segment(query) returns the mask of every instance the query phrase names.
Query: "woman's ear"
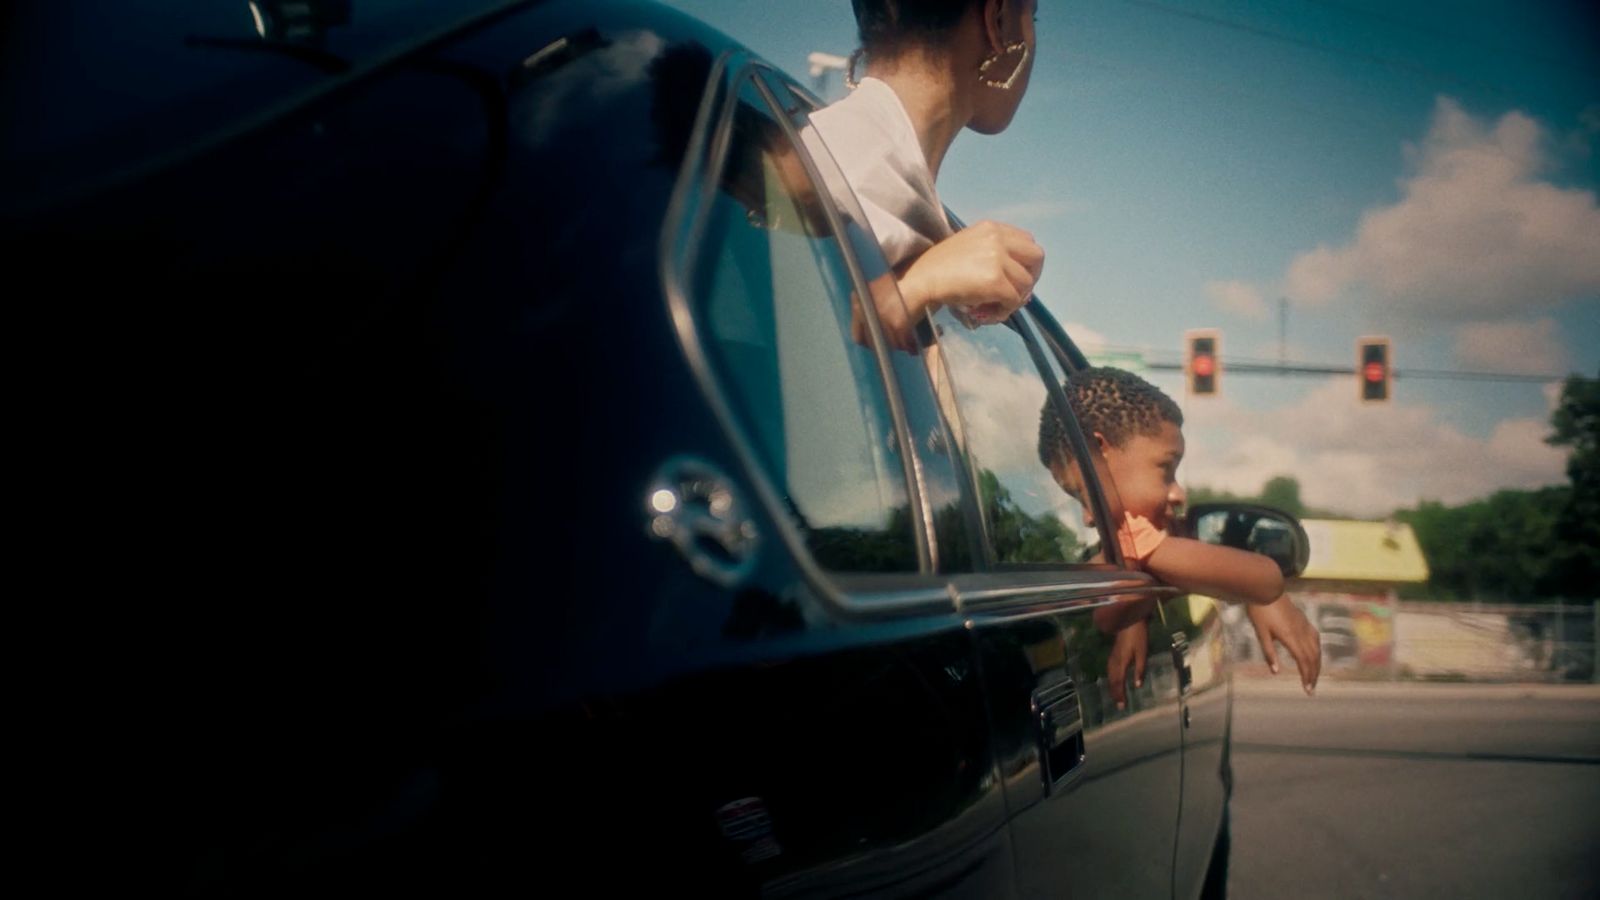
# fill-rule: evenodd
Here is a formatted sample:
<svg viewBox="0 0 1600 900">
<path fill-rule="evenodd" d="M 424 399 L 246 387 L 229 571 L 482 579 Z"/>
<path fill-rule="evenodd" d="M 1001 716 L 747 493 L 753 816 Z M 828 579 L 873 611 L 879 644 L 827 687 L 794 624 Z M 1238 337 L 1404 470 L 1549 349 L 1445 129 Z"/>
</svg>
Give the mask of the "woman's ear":
<svg viewBox="0 0 1600 900">
<path fill-rule="evenodd" d="M 982 11 L 983 26 L 991 55 L 1002 53 L 1009 42 L 1005 39 L 1004 18 L 1008 13 L 1008 0 L 985 0 Z"/>
</svg>

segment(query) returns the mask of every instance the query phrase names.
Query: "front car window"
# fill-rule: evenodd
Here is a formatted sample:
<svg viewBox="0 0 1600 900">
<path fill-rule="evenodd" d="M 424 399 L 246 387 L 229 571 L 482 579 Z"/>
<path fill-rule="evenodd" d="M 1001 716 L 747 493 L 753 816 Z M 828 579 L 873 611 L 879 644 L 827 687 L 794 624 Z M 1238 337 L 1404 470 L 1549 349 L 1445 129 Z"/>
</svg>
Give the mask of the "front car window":
<svg viewBox="0 0 1600 900">
<path fill-rule="evenodd" d="M 940 572 L 968 572 L 974 568 L 975 533 L 979 530 L 971 508 L 964 502 L 963 475 L 953 444 L 953 407 L 931 391 L 924 365 L 928 358 L 920 354 L 929 342 L 926 332 L 918 335 L 918 352 L 886 340 L 888 364 L 899 387 L 907 430 L 916 448 L 919 478 L 936 542 L 934 557 Z M 853 296 L 854 339 L 866 343 L 866 315 L 903 323 L 908 317 L 895 279 L 855 195 L 828 148 L 809 124 L 808 114 L 816 109 L 814 100 L 773 78 L 768 82 L 800 136 L 821 179 L 839 211 L 843 228 L 840 238 L 851 248 L 873 302 L 863 305 Z"/>
</svg>

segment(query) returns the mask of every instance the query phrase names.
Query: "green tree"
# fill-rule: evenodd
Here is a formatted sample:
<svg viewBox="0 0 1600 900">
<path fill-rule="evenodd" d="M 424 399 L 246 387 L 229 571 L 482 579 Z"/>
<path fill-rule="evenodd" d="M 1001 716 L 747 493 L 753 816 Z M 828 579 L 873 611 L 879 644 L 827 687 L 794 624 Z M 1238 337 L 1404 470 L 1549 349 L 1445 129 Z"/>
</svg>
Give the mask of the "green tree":
<svg viewBox="0 0 1600 900">
<path fill-rule="evenodd" d="M 1570 492 L 1567 487 L 1558 486 L 1529 491 L 1506 490 L 1453 508 L 1427 500 L 1414 509 L 1397 511 L 1396 519 L 1411 525 L 1428 562 L 1431 578 L 1424 589 L 1411 588 L 1406 594 L 1445 600 L 1476 600 L 1496 602 L 1526 602 L 1564 594 L 1555 562 L 1560 548 L 1557 520 Z"/>
<path fill-rule="evenodd" d="M 1215 502 L 1255 503 L 1275 507 L 1298 517 L 1339 517 L 1338 514 L 1305 506 L 1301 498 L 1299 481 L 1291 475 L 1278 475 L 1269 479 L 1256 495 L 1238 495 L 1228 491 L 1222 491 L 1201 485 L 1187 488 L 1188 501 L 1190 505 Z"/>
<path fill-rule="evenodd" d="M 1568 462 L 1568 474 L 1575 482 L 1581 477 L 1593 478 L 1600 470 L 1600 377 L 1592 378 L 1573 374 L 1564 384 L 1559 402 L 1551 417 L 1554 433 L 1546 439 L 1551 445 L 1572 447 Z"/>
<path fill-rule="evenodd" d="M 985 469 L 979 472 L 980 495 L 990 530 L 990 539 L 998 561 L 1004 563 L 1057 562 L 1079 558 L 1082 554 L 1078 540 L 1056 517 L 1048 514 L 1033 516 L 1021 509 L 1007 487 L 1001 484 L 993 471 Z"/>
<path fill-rule="evenodd" d="M 1229 491 L 1219 490 L 1203 485 L 1197 485 L 1186 489 L 1188 505 L 1195 505 L 1203 503 L 1226 502 L 1246 502 L 1246 498 L 1241 497 Z"/>
<path fill-rule="evenodd" d="M 1557 544 L 1552 565 L 1560 593 L 1572 599 L 1593 599 L 1600 586 L 1600 379 L 1574 375 L 1564 383 L 1561 396 L 1551 420 L 1553 432 L 1547 439 L 1550 444 L 1570 448 L 1566 470 L 1572 490 L 1556 521 Z"/>
<path fill-rule="evenodd" d="M 1263 504 L 1275 507 L 1298 517 L 1304 516 L 1306 512 L 1300 496 L 1300 486 L 1297 480 L 1291 476 L 1281 475 L 1269 479 L 1263 487 L 1259 498 Z"/>
</svg>

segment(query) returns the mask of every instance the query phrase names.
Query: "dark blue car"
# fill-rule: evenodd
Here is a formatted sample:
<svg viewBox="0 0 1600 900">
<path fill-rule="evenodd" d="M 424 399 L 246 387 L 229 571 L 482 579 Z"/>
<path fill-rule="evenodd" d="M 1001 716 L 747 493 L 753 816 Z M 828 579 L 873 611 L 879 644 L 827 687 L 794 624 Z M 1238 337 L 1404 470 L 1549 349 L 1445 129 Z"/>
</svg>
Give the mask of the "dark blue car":
<svg viewBox="0 0 1600 900">
<path fill-rule="evenodd" d="M 2 260 L 13 285 L 30 285 L 25 337 L 50 361 L 35 371 L 60 397 L 43 432 L 59 439 L 59 525 L 72 542 L 69 595 L 118 600 L 126 661 L 96 680 L 128 720 L 95 740 L 130 765 L 73 820 L 120 880 L 165 895 L 390 894 L 1155 897 L 1221 896 L 1228 848 L 1229 678 L 1216 611 L 1126 567 L 1100 527 L 1118 507 L 1113 486 L 1090 473 L 1081 495 L 1062 492 L 1038 460 L 1040 408 L 1054 404 L 1081 459 L 1093 459 L 1058 385 L 1086 360 L 1037 300 L 1004 324 L 978 327 L 945 310 L 919 325 L 911 348 L 885 335 L 884 261 L 830 158 L 803 138 L 815 99 L 793 79 L 686 16 L 643 2 L 209 1 L 161 4 L 64 3 L 14 9 L 7 24 Z M 1153 598 L 1149 673 L 1121 711 L 1111 702 L 1097 609 Z"/>
</svg>

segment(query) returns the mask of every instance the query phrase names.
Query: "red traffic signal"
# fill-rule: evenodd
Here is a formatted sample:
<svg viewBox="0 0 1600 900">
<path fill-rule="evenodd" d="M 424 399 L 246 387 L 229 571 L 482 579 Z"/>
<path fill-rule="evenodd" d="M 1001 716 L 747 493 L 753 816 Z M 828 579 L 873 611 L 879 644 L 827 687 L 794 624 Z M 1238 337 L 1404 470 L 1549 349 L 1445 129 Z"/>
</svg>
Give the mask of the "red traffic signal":
<svg viewBox="0 0 1600 900">
<path fill-rule="evenodd" d="M 1218 394 L 1220 387 L 1220 332 L 1214 329 L 1189 330 L 1185 334 L 1185 370 L 1189 396 L 1206 396 Z"/>
<path fill-rule="evenodd" d="M 1383 337 L 1363 337 L 1358 340 L 1356 370 L 1360 387 L 1360 397 L 1363 402 L 1387 402 L 1390 398 L 1390 384 L 1392 373 L 1389 338 Z"/>
</svg>

